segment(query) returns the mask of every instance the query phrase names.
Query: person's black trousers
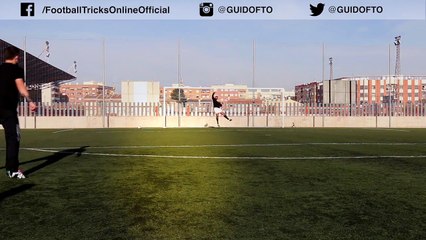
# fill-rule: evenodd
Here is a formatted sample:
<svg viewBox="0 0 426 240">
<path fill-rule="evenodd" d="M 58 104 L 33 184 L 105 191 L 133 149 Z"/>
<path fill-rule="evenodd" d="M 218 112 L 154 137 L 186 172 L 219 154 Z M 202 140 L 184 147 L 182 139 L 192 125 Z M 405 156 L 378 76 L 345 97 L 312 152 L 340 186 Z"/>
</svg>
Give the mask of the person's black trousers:
<svg viewBox="0 0 426 240">
<path fill-rule="evenodd" d="M 0 122 L 3 126 L 4 130 L 6 145 L 6 162 L 5 167 L 7 172 L 8 171 L 14 172 L 18 171 L 19 163 L 19 159 L 20 137 L 20 132 L 19 121 L 16 113 L 9 113 L 5 114 L 0 112 Z"/>
</svg>

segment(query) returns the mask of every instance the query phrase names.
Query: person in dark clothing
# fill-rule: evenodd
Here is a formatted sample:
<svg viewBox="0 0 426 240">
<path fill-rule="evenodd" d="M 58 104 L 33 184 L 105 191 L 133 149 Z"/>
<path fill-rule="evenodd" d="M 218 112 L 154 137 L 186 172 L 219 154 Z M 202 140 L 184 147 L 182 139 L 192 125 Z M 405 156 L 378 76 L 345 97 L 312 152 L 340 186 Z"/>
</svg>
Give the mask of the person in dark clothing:
<svg viewBox="0 0 426 240">
<path fill-rule="evenodd" d="M 37 107 L 30 97 L 24 81 L 24 70 L 18 66 L 19 58 L 19 49 L 15 47 L 7 47 L 5 50 L 5 62 L 0 65 L 0 123 L 3 126 L 4 130 L 6 145 L 6 162 L 5 167 L 7 175 L 11 178 L 25 178 L 25 176 L 19 168 L 20 129 L 19 125 L 17 109 L 21 96 L 25 97 L 29 104 L 30 111 L 35 111 Z"/>
<path fill-rule="evenodd" d="M 219 122 L 219 115 L 221 115 L 227 119 L 227 120 L 232 121 L 232 119 L 228 118 L 228 117 L 225 112 L 224 112 L 222 108 L 222 104 L 218 101 L 218 96 L 215 96 L 215 92 L 213 92 L 212 96 L 214 111 L 216 116 L 217 126 L 220 127 Z"/>
</svg>

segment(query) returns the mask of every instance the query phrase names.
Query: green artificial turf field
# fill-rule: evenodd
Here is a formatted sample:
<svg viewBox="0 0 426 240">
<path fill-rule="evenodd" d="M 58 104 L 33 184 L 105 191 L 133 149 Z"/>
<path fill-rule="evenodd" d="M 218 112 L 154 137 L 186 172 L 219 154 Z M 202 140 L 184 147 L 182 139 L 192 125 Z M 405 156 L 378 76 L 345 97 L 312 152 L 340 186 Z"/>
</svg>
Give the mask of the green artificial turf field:
<svg viewBox="0 0 426 240">
<path fill-rule="evenodd" d="M 2 167 L 3 174 L 0 178 L 0 239 L 236 239 L 424 239 L 426 235 L 426 129 L 265 129 L 203 128 L 199 129 L 80 129 L 58 130 L 22 130 L 21 167 L 29 178 L 21 180 L 7 178 Z M 0 145 L 3 160 L 5 152 L 3 139 Z"/>
</svg>

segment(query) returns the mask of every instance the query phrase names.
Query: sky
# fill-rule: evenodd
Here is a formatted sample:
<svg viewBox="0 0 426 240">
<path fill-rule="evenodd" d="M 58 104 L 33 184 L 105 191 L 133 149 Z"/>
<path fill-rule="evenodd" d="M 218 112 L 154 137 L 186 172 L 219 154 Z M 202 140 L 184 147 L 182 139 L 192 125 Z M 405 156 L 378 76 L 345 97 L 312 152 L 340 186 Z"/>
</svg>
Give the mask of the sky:
<svg viewBox="0 0 426 240">
<path fill-rule="evenodd" d="M 178 48 L 180 44 L 180 74 L 185 85 L 196 87 L 230 83 L 265 88 L 284 88 L 292 91 L 295 85 L 329 79 L 329 57 L 333 57 L 333 74 L 335 78 L 349 76 L 369 76 L 386 75 L 394 72 L 395 54 L 394 37 L 401 34 L 401 72 L 405 75 L 426 75 L 426 21 L 422 20 L 217 20 L 213 21 L 193 20 L 27 20 L 0 20 L 0 38 L 23 49 L 25 43 L 27 51 L 47 61 L 51 64 L 71 73 L 73 69 L 73 61 L 77 62 L 76 82 L 93 81 L 103 82 L 105 73 L 105 80 L 108 85 L 119 87 L 121 81 L 159 81 L 162 86 L 170 86 L 178 81 Z M 47 40 L 50 44 L 50 56 L 48 60 L 42 53 Z"/>
</svg>

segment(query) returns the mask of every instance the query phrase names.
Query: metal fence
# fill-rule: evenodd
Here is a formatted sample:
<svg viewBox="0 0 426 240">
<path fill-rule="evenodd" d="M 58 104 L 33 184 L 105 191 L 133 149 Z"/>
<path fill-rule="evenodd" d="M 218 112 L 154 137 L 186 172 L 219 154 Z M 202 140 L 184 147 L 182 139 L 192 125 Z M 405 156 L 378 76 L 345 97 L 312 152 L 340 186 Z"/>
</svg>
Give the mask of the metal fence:
<svg viewBox="0 0 426 240">
<path fill-rule="evenodd" d="M 193 103 L 179 104 L 175 102 L 167 103 L 136 103 L 114 102 L 92 102 L 83 104 L 67 103 L 39 103 L 36 113 L 30 113 L 27 106 L 23 103 L 19 104 L 18 111 L 19 116 L 29 116 L 33 115 L 42 116 L 67 116 L 71 117 L 86 116 L 120 116 L 120 117 L 133 116 L 214 116 L 212 103 L 205 103 L 199 102 Z M 224 108 L 227 114 L 232 117 L 243 116 L 337 116 L 426 116 L 425 110 L 426 104 L 421 103 L 405 104 L 365 104 L 361 105 L 337 104 L 311 104 L 289 103 L 266 103 L 264 104 L 225 104 Z"/>
</svg>

